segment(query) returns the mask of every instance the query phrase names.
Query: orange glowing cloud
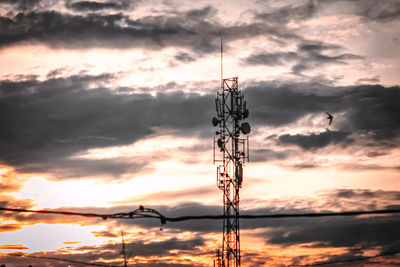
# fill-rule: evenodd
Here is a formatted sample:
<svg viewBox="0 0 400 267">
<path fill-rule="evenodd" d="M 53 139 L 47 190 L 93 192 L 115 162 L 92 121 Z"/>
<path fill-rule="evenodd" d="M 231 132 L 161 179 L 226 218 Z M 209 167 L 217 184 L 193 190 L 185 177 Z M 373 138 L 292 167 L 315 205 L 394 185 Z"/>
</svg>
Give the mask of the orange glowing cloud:
<svg viewBox="0 0 400 267">
<path fill-rule="evenodd" d="M 92 234 L 97 237 L 103 237 L 114 238 L 118 237 L 117 235 L 108 231 L 93 231 Z"/>
<path fill-rule="evenodd" d="M 78 244 L 83 242 L 76 241 L 72 241 L 70 242 L 63 242 L 63 244 L 67 245 L 74 244 Z"/>
<path fill-rule="evenodd" d="M 20 225 L 16 224 L 3 224 L 5 225 L 0 225 L 0 232 L 10 232 L 14 231 L 19 230 L 22 228 Z"/>
<path fill-rule="evenodd" d="M 30 248 L 24 246 L 20 244 L 8 244 L 6 245 L 0 245 L 0 249 L 15 250 L 25 250 Z"/>
<path fill-rule="evenodd" d="M 21 188 L 22 182 L 22 176 L 18 175 L 12 167 L 4 165 L 0 165 L 0 191 L 2 192 L 6 192 L 15 191 Z"/>
</svg>

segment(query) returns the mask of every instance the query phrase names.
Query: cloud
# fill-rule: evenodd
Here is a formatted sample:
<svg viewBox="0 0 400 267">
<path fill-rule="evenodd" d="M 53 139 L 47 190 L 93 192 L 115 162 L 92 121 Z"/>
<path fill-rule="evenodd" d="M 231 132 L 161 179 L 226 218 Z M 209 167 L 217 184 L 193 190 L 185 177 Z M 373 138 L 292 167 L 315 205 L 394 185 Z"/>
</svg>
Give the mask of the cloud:
<svg viewBox="0 0 400 267">
<path fill-rule="evenodd" d="M 16 191 L 21 188 L 23 183 L 24 179 L 19 176 L 17 172 L 13 169 L 7 166 L 4 166 L 0 165 L 0 192 L 4 193 Z"/>
<path fill-rule="evenodd" d="M 80 1 L 71 3 L 67 3 L 66 6 L 76 11 L 91 11 L 112 10 L 123 10 L 129 8 L 130 4 L 131 4 L 129 1 L 125 0 L 122 0 L 118 1 L 99 2 L 91 1 Z"/>
<path fill-rule="evenodd" d="M 193 237 L 184 239 L 170 238 L 159 241 L 152 241 L 145 243 L 142 241 L 127 241 L 125 244 L 125 250 L 130 259 L 134 261 L 136 266 L 200 266 L 196 262 L 179 257 L 181 253 L 195 255 L 197 250 L 204 245 L 204 239 L 200 237 Z M 80 253 L 68 253 L 64 251 L 61 253 L 56 251 L 48 252 L 40 252 L 28 254 L 0 255 L 1 262 L 11 266 L 17 264 L 40 264 L 49 265 L 57 267 L 65 266 L 66 263 L 81 263 L 104 264 L 118 266 L 121 264 L 121 252 L 122 244 L 118 243 L 110 243 L 105 245 L 93 246 L 81 246 L 74 249 Z M 20 257 L 24 255 L 28 255 L 25 257 Z"/>
<path fill-rule="evenodd" d="M 178 61 L 185 62 L 185 63 L 190 62 L 196 61 L 196 59 L 189 54 L 184 52 L 182 52 L 177 54 L 176 54 L 174 58 Z"/>
<path fill-rule="evenodd" d="M 398 191 L 389 191 L 377 190 L 375 191 L 366 189 L 362 190 L 346 189 L 336 189 L 331 192 L 330 195 L 337 198 L 344 199 L 357 199 L 362 200 L 370 199 L 368 200 L 374 199 L 382 201 L 383 200 L 396 201 L 400 201 L 400 192 Z"/>
<path fill-rule="evenodd" d="M 192 188 L 187 188 L 183 190 L 175 191 L 160 191 L 156 193 L 153 193 L 126 199 L 122 201 L 114 202 L 116 204 L 140 203 L 148 201 L 152 201 L 155 199 L 160 202 L 169 200 L 173 199 L 176 201 L 182 200 L 186 200 L 189 198 L 196 198 L 200 199 L 208 197 L 214 193 L 212 189 L 211 191 L 209 186 L 205 186 L 201 187 L 197 186 Z"/>
<path fill-rule="evenodd" d="M 268 245 L 272 244 L 279 245 L 281 249 L 293 250 L 299 246 L 317 248 L 343 248 L 344 252 L 335 251 L 334 255 L 325 254 L 323 259 L 328 261 L 333 260 L 337 257 L 343 259 L 348 259 L 356 255 L 363 256 L 367 251 L 376 250 L 380 253 L 389 251 L 398 250 L 400 244 L 395 236 L 400 232 L 396 226 L 399 222 L 400 216 L 396 214 L 384 216 L 377 215 L 373 216 L 319 218 L 311 219 L 306 218 L 292 219 L 284 219 L 261 221 L 256 224 L 251 220 L 242 220 L 241 229 L 259 229 L 254 236 L 263 237 Z M 312 210 L 326 211 L 331 210 L 337 211 L 348 210 L 366 210 L 391 208 L 390 203 L 399 203 L 400 199 L 399 191 L 379 191 L 356 189 L 338 189 L 324 192 L 316 196 L 315 199 L 293 198 L 289 200 L 278 199 L 277 202 L 273 201 L 267 202 L 269 207 L 275 207 L 274 213 L 286 212 L 290 213 L 305 212 Z M 260 208 L 241 212 L 241 214 L 256 213 L 267 213 L 267 207 L 264 212 Z M 315 258 L 306 257 L 300 261 L 303 264 L 315 262 Z M 265 231 L 260 230 L 265 227 Z"/>
<path fill-rule="evenodd" d="M 88 177 L 105 178 L 120 178 L 127 173 L 137 173 L 144 170 L 149 163 L 147 160 L 143 160 L 138 159 L 134 162 L 131 160 L 121 158 L 111 159 L 103 159 L 99 160 L 93 159 L 72 159 L 61 153 L 55 153 L 56 158 L 52 158 L 52 152 L 48 153 L 40 153 L 37 155 L 41 157 L 34 160 L 21 162 L 19 166 L 17 166 L 18 171 L 24 173 L 30 173 L 47 172 L 52 174 L 54 178 L 59 179 Z"/>
<path fill-rule="evenodd" d="M 317 10 L 317 6 L 315 1 L 308 1 L 307 3 L 296 6 L 291 5 L 287 5 L 280 8 L 271 12 L 259 13 L 255 13 L 256 19 L 259 19 L 269 23 L 286 24 L 292 21 L 298 21 L 307 20 L 311 18 L 316 14 Z"/>
<path fill-rule="evenodd" d="M 378 157 L 383 156 L 389 154 L 385 152 L 375 151 L 371 151 L 367 153 L 367 156 L 370 157 Z"/>
<path fill-rule="evenodd" d="M 97 237 L 102 237 L 115 238 L 119 237 L 117 235 L 109 231 L 103 230 L 105 231 L 93 231 L 92 234 Z"/>
<path fill-rule="evenodd" d="M 0 233 L 3 232 L 9 232 L 16 231 L 22 229 L 22 226 L 18 224 L 3 224 L 1 225 L 0 226 Z"/>
<path fill-rule="evenodd" d="M 155 96 L 148 94 L 115 94 L 112 89 L 103 88 L 100 84 L 112 79 L 110 75 L 89 76 L 83 75 L 64 78 L 51 79 L 41 82 L 36 80 L 18 81 L 1 81 L 0 86 L 0 103 L 3 111 L 0 116 L 2 121 L 0 149 L 0 161 L 16 167 L 20 171 L 31 172 L 50 171 L 65 177 L 71 177 L 81 175 L 94 175 L 107 174 L 117 177 L 126 172 L 137 172 L 147 165 L 147 161 L 143 158 L 135 162 L 127 162 L 119 159 L 113 160 L 78 160 L 70 157 L 89 148 L 129 144 L 155 133 L 153 128 L 164 128 L 176 130 L 176 134 L 194 134 L 201 126 L 209 124 L 209 120 L 212 116 L 212 100 L 212 96 L 207 95 L 203 96 L 178 92 L 166 94 L 160 93 Z"/>
<path fill-rule="evenodd" d="M 282 52 L 280 53 L 263 53 L 255 54 L 251 55 L 244 60 L 244 62 L 250 65 L 263 65 L 272 66 L 281 65 L 284 63 L 293 61 L 299 59 L 299 56 L 294 52 Z"/>
<path fill-rule="evenodd" d="M 40 4 L 41 0 L 0 0 L 0 5 L 5 3 L 14 5 L 18 10 L 26 11 L 24 10 L 30 10 L 34 8 Z"/>
<path fill-rule="evenodd" d="M 275 160 L 284 160 L 292 156 L 297 155 L 297 152 L 293 150 L 289 150 L 277 151 L 269 149 L 252 149 L 251 152 L 251 162 L 265 162 Z"/>
<path fill-rule="evenodd" d="M 374 138 L 373 142 L 395 140 L 400 130 L 400 117 L 396 115 L 400 113 L 400 105 L 394 100 L 400 98 L 400 87 L 396 86 L 390 87 L 384 87 L 380 85 L 365 85 L 342 87 L 324 87 L 324 93 L 316 93 L 316 88 L 323 85 L 310 83 L 300 84 L 277 84 L 264 82 L 250 85 L 246 88 L 245 93 L 250 112 L 250 120 L 259 125 L 280 126 L 291 123 L 308 114 L 323 113 L 329 110 L 335 117 L 335 113 L 342 113 L 340 119 L 344 122 L 336 125 L 339 133 L 334 131 L 321 134 L 314 134 L 309 137 L 294 136 L 282 137 L 284 142 L 294 142 L 294 138 L 301 143 L 308 141 L 313 142 L 319 141 L 333 143 L 348 141 L 347 135 L 355 133 L 362 134 L 371 134 Z"/>
<path fill-rule="evenodd" d="M 332 144 L 336 145 L 338 144 L 347 145 L 352 143 L 353 141 L 352 139 L 348 138 L 349 134 L 344 132 L 334 131 L 326 131 L 321 133 L 315 134 L 313 133 L 309 135 L 305 135 L 299 134 L 293 135 L 287 134 L 279 136 L 278 140 L 282 144 L 293 144 L 299 146 L 305 150 L 310 150 L 319 149 L 327 146 Z"/>
<path fill-rule="evenodd" d="M 378 75 L 376 75 L 370 78 L 361 78 L 356 81 L 357 84 L 368 83 L 375 83 L 375 84 L 380 82 L 380 76 Z"/>
<path fill-rule="evenodd" d="M 396 138 L 398 131 L 400 128 L 400 117 L 394 114 L 399 114 L 400 110 L 400 106 L 394 99 L 400 97 L 400 89 L 398 86 L 392 87 L 383 87 L 378 85 L 374 86 L 361 86 L 355 87 L 350 96 L 351 100 L 350 104 L 348 117 L 352 127 L 367 132 L 371 132 L 374 134 L 375 140 L 384 140 Z"/>
<path fill-rule="evenodd" d="M 11 196 L 5 195 L 0 195 L 1 196 L 0 201 L 0 207 L 6 207 L 26 209 L 32 208 L 33 206 L 30 199 L 17 199 Z M 11 213 L 7 213 L 0 211 L 0 214 L 6 214 L 11 215 Z"/>
<path fill-rule="evenodd" d="M 138 47 L 151 50 L 169 47 L 183 47 L 192 49 L 196 53 L 201 54 L 219 51 L 219 37 L 223 35 L 226 42 L 267 34 L 280 39 L 291 40 L 299 38 L 294 32 L 285 28 L 257 23 L 241 24 L 229 26 L 220 25 L 214 18 L 216 12 L 211 6 L 200 9 L 194 9 L 183 12 L 173 12 L 168 14 L 148 16 L 141 18 L 133 19 L 124 13 L 111 14 L 93 13 L 76 15 L 49 10 L 23 12 L 13 15 L 0 17 L 0 26 L 3 30 L 0 35 L 0 48 L 20 43 L 41 43 L 53 48 L 83 49 L 96 47 L 115 48 L 127 48 Z M 102 8 L 120 5 L 115 2 L 98 3 L 87 1 L 75 2 L 75 7 L 79 9 L 90 8 Z"/>
<path fill-rule="evenodd" d="M 283 249 L 288 249 L 292 246 L 303 246 L 315 248 L 328 248 L 335 247 L 347 249 L 358 248 L 361 254 L 371 249 L 386 251 L 397 246 L 397 239 L 399 215 L 370 215 L 372 216 L 316 218 L 297 218 L 277 219 L 241 220 L 242 237 L 255 235 L 255 237 L 263 239 L 268 245 L 276 245 Z M 380 208 L 390 208 L 400 201 L 399 191 L 377 191 L 357 189 L 340 189 L 322 192 L 314 198 L 304 198 L 304 197 L 266 201 L 265 200 L 254 203 L 254 208 L 241 210 L 241 214 L 301 213 L 305 212 L 357 210 Z M 172 233 L 192 232 L 185 238 L 179 238 L 159 239 L 164 241 L 139 240 L 134 236 L 126 235 L 126 252 L 132 252 L 132 257 L 157 258 L 165 256 L 174 256 L 180 261 L 178 256 L 183 254 L 196 255 L 208 255 L 209 251 L 205 246 L 208 241 L 203 233 L 220 233 L 222 228 L 222 222 L 213 220 L 194 220 L 176 223 L 168 222 L 163 227 L 165 232 L 168 236 Z M 116 243 L 97 246 L 83 246 L 76 248 L 79 254 L 63 254 L 67 259 L 98 262 L 102 259 L 117 259 L 121 248 L 121 244 Z M 208 206 L 197 203 L 183 203 L 172 206 L 155 206 L 151 207 L 165 215 L 171 217 L 187 215 L 222 214 L 221 206 Z M 141 220 L 117 220 L 117 225 L 113 225 L 113 229 L 124 227 L 128 229 L 127 225 L 138 225 L 144 228 L 140 232 L 133 235 L 142 235 L 161 226 L 160 220 L 143 219 Z M 66 210 L 74 210 L 84 212 L 108 213 L 126 211 L 132 208 L 125 206 L 116 206 L 108 209 L 98 207 L 72 208 L 65 207 Z M 114 233 L 105 231 L 93 233 L 97 235 L 117 237 Z M 40 215 L 42 220 L 35 220 L 49 223 L 44 215 Z M 97 225 L 99 221 L 90 221 Z M 86 222 L 91 220 L 85 217 Z M 41 256 L 40 252 L 34 255 Z M 29 221 L 34 222 L 31 217 Z M 346 252 L 341 254 L 345 256 Z"/>
<path fill-rule="evenodd" d="M 297 52 L 289 52 L 259 53 L 253 54 L 242 60 L 245 64 L 252 65 L 259 65 L 274 66 L 286 64 L 293 64 L 291 69 L 294 74 L 300 74 L 304 71 L 317 68 L 323 65 L 342 64 L 349 64 L 346 62 L 353 60 L 359 60 L 365 58 L 362 56 L 349 53 L 337 53 L 342 47 L 338 45 L 325 43 L 320 41 L 311 41 L 303 40 L 298 43 Z"/>
<path fill-rule="evenodd" d="M 23 172 L 50 172 L 60 178 L 97 175 L 107 175 L 118 178 L 127 173 L 135 173 L 146 169 L 151 159 L 141 158 L 129 160 L 120 158 L 107 160 L 101 159 L 81 159 L 77 160 L 74 156 L 91 148 L 98 148 L 130 144 L 147 137 L 157 134 L 158 129 L 169 129 L 173 135 L 195 135 L 209 138 L 211 134 L 210 120 L 214 115 L 213 102 L 214 96 L 208 94 L 202 95 L 182 92 L 175 89 L 168 93 L 160 93 L 153 95 L 146 93 L 136 93 L 133 87 L 125 93 L 106 86 L 116 77 L 112 74 L 90 75 L 82 74 L 39 81 L 34 77 L 25 77 L 25 79 L 5 80 L 0 81 L 0 99 L 2 127 L 0 131 L 0 161 Z M 280 144 L 295 144 L 305 149 L 315 149 L 331 145 L 351 145 L 350 135 L 355 138 L 360 135 L 365 136 L 361 139 L 367 146 L 369 141 L 377 145 L 381 143 L 388 147 L 395 141 L 400 129 L 400 105 L 394 100 L 400 97 L 400 87 L 385 87 L 377 85 L 365 85 L 345 87 L 324 87 L 324 93 L 320 89 L 321 84 L 285 84 L 261 82 L 250 84 L 244 91 L 250 111 L 250 122 L 255 126 L 282 126 L 292 123 L 309 114 L 323 113 L 328 110 L 334 115 L 341 114 L 335 125 L 338 130 L 318 134 L 313 133 L 308 136 L 283 134 L 279 138 Z M 286 155 L 264 151 L 270 157 L 277 159 Z M 259 159 L 268 157 L 257 151 Z"/>
<path fill-rule="evenodd" d="M 300 163 L 302 164 L 297 164 L 290 166 L 291 168 L 303 170 L 301 169 L 308 169 L 317 168 L 318 166 L 314 164 L 304 163 Z"/>
<path fill-rule="evenodd" d="M 30 249 L 20 244 L 12 244 L 10 245 L 0 245 L 0 249 L 15 250 L 23 250 Z"/>
<path fill-rule="evenodd" d="M 255 18 L 273 24 L 275 23 L 280 24 L 287 24 L 292 21 L 297 22 L 306 21 L 319 15 L 323 16 L 322 10 L 329 10 L 331 14 L 337 15 L 348 14 L 350 13 L 357 16 L 361 17 L 363 20 L 368 21 L 389 22 L 394 20 L 400 18 L 400 7 L 397 0 L 387 0 L 379 1 L 381 0 L 362 1 L 362 2 L 351 0 L 332 1 L 320 0 L 315 0 L 311 1 L 298 5 L 287 4 L 270 12 L 255 12 Z M 272 9 L 269 5 L 267 9 Z"/>
<path fill-rule="evenodd" d="M 320 66 L 330 64 L 347 64 L 347 62 L 345 61 L 352 60 L 356 60 L 363 59 L 363 57 L 358 55 L 347 53 L 343 53 L 345 54 L 340 54 L 332 56 L 319 54 L 312 54 L 305 57 L 302 57 L 299 62 L 292 67 L 292 69 L 293 73 L 297 74 L 310 69 L 314 69 Z"/>
<path fill-rule="evenodd" d="M 376 0 L 370 1 L 364 1 L 356 4 L 356 13 L 364 19 L 368 21 L 372 21 L 387 22 L 395 20 L 400 18 L 400 5 L 398 1 L 394 0 L 386 0 L 382 1 Z"/>
<path fill-rule="evenodd" d="M 348 247 L 361 246 L 363 249 L 377 246 L 386 247 L 398 241 L 394 236 L 398 233 L 397 225 L 400 217 L 394 215 L 383 217 L 376 216 L 367 218 L 334 218 L 327 219 L 325 218 L 313 220 L 297 220 L 297 227 L 281 227 L 268 232 L 268 243 L 279 244 L 286 246 L 304 243 L 314 243 L 313 247 Z"/>
<path fill-rule="evenodd" d="M 299 43 L 297 48 L 299 52 L 303 52 L 315 54 L 319 54 L 323 52 L 330 51 L 337 51 L 343 49 L 341 46 L 335 44 L 325 43 L 321 41 L 313 41 L 305 40 L 300 43 Z"/>
<path fill-rule="evenodd" d="M 337 110 L 342 108 L 338 103 L 341 97 L 336 95 L 321 95 L 311 92 L 316 85 L 310 84 L 285 84 L 263 83 L 257 83 L 248 86 L 244 92 L 246 97 L 247 103 L 250 109 L 250 120 L 258 124 L 274 126 L 281 126 L 293 122 L 307 114 L 318 112 L 323 112 L 326 110 Z"/>
</svg>

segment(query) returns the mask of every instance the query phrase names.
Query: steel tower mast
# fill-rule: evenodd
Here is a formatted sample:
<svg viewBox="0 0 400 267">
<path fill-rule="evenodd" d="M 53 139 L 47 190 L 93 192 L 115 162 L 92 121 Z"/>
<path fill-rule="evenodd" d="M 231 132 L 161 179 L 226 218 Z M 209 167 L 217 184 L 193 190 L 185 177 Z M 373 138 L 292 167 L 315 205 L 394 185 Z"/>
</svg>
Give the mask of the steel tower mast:
<svg viewBox="0 0 400 267">
<path fill-rule="evenodd" d="M 214 262 L 214 266 L 233 267 L 240 266 L 241 262 L 240 251 L 239 206 L 239 191 L 242 186 L 243 176 L 243 166 L 245 162 L 249 160 L 249 141 L 250 125 L 246 122 L 240 122 L 247 118 L 249 114 L 243 94 L 238 88 L 238 77 L 224 79 L 221 74 L 221 92 L 217 92 L 217 96 L 215 101 L 217 116 L 212 119 L 213 125 L 219 128 L 214 139 L 214 164 L 218 162 L 217 171 L 217 185 L 223 192 L 223 206 L 224 210 L 223 235 L 222 247 L 217 252 L 217 258 Z M 246 137 L 240 138 L 241 133 Z"/>
</svg>

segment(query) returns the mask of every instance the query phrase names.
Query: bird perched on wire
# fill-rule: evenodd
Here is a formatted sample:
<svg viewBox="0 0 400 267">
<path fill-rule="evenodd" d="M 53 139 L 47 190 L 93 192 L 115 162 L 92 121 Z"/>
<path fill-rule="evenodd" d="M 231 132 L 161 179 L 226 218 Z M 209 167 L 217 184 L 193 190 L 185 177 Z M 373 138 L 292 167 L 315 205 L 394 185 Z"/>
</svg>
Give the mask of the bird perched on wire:
<svg viewBox="0 0 400 267">
<path fill-rule="evenodd" d="M 331 113 L 325 112 L 327 114 L 327 118 L 329 121 L 329 127 L 332 123 L 333 119 L 333 115 L 329 114 Z"/>
</svg>

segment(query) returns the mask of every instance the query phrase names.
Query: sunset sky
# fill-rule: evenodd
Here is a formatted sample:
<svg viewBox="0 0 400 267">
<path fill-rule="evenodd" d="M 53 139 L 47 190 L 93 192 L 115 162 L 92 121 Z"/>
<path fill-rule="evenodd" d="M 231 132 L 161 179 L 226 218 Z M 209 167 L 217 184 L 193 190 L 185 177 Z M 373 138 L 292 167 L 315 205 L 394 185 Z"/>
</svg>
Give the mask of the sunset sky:
<svg viewBox="0 0 400 267">
<path fill-rule="evenodd" d="M 161 0 L 58 1 L 54 0 L 0 0 L 0 207 L 106 213 L 132 211 L 140 205 L 157 210 L 167 216 L 222 214 L 222 191 L 216 187 L 216 167 L 213 163 L 213 139 L 216 132 L 210 121 L 215 114 L 214 99 L 220 85 L 220 37 L 224 39 L 224 78 L 237 76 L 250 112 L 250 161 L 244 168 L 244 180 L 240 195 L 241 214 L 296 213 L 400 208 L 400 0 L 251 0 L 199 0 L 195 1 Z M 222 239 L 222 221 L 201 221 L 169 222 L 161 228 L 158 220 L 105 220 L 93 218 L 0 212 L 0 265 L 15 266 L 55 267 L 68 266 L 66 262 L 40 258 L 47 257 L 123 266 L 121 232 L 124 231 L 130 266 L 211 266 Z M 242 266 L 282 266 L 341 260 L 374 255 L 400 250 L 400 215 L 350 217 L 240 220 Z M 398 255 L 351 263 L 354 266 L 399 266 Z M 335 116 L 330 127 L 325 112 Z M 20 255 L 31 255 L 39 258 L 27 258 Z"/>
</svg>

